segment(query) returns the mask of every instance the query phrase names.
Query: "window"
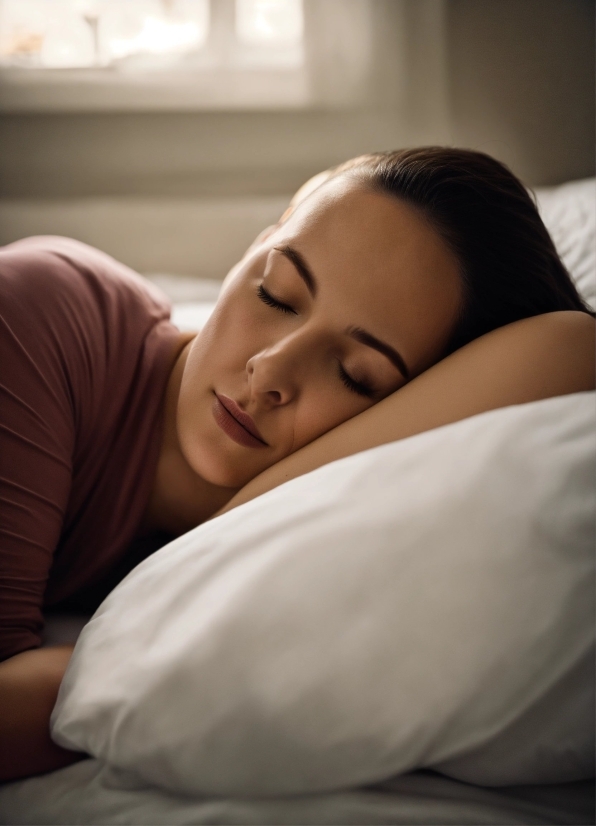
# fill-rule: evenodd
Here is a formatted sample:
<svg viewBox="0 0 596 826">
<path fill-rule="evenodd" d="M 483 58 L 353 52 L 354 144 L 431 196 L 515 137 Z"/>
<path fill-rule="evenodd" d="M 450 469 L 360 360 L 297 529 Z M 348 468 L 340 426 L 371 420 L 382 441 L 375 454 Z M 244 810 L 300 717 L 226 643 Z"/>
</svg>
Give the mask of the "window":
<svg viewBox="0 0 596 826">
<path fill-rule="evenodd" d="M 281 66 L 300 66 L 304 60 L 303 43 L 303 17 L 301 0 L 236 0 L 235 9 L 235 33 L 239 49 L 244 49 L 244 59 L 249 63 L 257 64 L 261 61 L 265 64 Z"/>
<path fill-rule="evenodd" d="M 246 62 L 252 65 L 298 66 L 303 58 L 302 42 L 303 32 L 302 0 L 234 0 L 234 25 L 225 33 L 228 2 L 218 0 L 212 4 L 207 0 L 0 0 L 0 60 L 2 65 L 24 68 L 63 69 L 100 67 L 150 69 L 179 64 L 202 65 L 207 54 L 211 63 Z M 210 27 L 212 13 L 215 18 L 212 32 Z"/>
<path fill-rule="evenodd" d="M 371 50 L 371 17 L 373 0 L 167 0 L 0 0 L 0 111 L 122 111 L 301 108 L 320 105 L 344 105 L 367 96 L 366 80 Z"/>
</svg>

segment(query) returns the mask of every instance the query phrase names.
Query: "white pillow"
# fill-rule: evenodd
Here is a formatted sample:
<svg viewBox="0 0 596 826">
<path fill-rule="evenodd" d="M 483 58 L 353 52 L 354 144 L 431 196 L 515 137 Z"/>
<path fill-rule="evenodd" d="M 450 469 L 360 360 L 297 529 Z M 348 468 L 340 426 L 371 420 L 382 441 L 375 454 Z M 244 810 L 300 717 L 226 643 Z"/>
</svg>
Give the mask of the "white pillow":
<svg viewBox="0 0 596 826">
<path fill-rule="evenodd" d="M 571 182 L 556 187 L 537 189 L 536 194 L 537 205 L 543 220 L 552 237 L 558 252 L 576 284 L 577 289 L 586 301 L 596 310 L 596 179 L 591 178 L 583 180 Z"/>
<path fill-rule="evenodd" d="M 250 796 L 324 791 L 372 782 L 420 767 L 436 767 L 457 778 L 489 785 L 570 781 L 592 776 L 594 755 L 593 645 L 594 627 L 595 393 L 582 393 L 487 413 L 338 461 L 290 482 L 186 534 L 142 563 L 114 590 L 82 632 L 62 685 L 52 719 L 52 735 L 59 745 L 87 752 L 177 792 Z"/>
</svg>

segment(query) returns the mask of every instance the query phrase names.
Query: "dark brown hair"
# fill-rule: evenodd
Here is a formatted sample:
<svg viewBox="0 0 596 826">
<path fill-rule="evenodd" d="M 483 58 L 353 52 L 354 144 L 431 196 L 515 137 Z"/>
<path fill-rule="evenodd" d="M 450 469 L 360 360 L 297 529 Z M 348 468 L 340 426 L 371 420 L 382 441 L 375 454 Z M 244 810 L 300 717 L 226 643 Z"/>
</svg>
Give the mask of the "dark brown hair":
<svg viewBox="0 0 596 826">
<path fill-rule="evenodd" d="M 464 288 L 464 298 L 459 319 L 445 352 L 451 352 L 485 333 L 519 319 L 559 310 L 575 310 L 594 314 L 583 301 L 559 257 L 551 238 L 528 191 L 506 166 L 484 153 L 456 148 L 423 147 L 360 156 L 330 171 L 330 178 L 343 173 L 354 174 L 376 190 L 392 195 L 416 208 L 442 236 L 459 260 Z"/>
</svg>

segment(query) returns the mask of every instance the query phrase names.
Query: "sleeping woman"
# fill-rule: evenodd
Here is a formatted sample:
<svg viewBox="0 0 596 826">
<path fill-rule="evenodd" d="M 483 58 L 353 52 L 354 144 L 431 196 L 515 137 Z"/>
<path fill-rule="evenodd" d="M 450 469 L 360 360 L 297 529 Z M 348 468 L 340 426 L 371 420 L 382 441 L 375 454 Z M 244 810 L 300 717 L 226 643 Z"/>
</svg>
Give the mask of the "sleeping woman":
<svg viewBox="0 0 596 826">
<path fill-rule="evenodd" d="M 218 513 L 335 459 L 493 409 L 594 388 L 595 324 L 562 263 L 526 189 L 504 166 L 484 154 L 456 149 L 426 148 L 362 156 L 315 178 L 301 189 L 279 222 L 262 233 L 227 277 L 215 310 L 200 334 L 182 334 L 170 323 L 168 301 L 144 280 L 99 251 L 65 238 L 30 238 L 0 249 L 0 664 L 0 780 L 8 780 L 56 769 L 82 757 L 52 744 L 47 723 L 72 649 L 66 646 L 40 648 L 45 610 L 90 610 L 144 554 Z"/>
</svg>

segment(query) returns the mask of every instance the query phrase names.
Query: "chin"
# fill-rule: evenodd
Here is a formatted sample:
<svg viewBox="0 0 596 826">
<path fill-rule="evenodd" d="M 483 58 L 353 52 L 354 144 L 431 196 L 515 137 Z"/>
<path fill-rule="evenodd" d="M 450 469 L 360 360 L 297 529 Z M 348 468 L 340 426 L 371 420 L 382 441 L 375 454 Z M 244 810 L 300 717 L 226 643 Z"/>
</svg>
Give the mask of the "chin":
<svg viewBox="0 0 596 826">
<path fill-rule="evenodd" d="M 230 458 L 225 459 L 220 455 L 215 455 L 210 451 L 194 451 L 192 455 L 185 455 L 191 468 L 207 483 L 220 487 L 238 489 L 242 487 L 262 471 L 258 468 L 252 472 L 247 471 L 246 463 L 242 465 L 238 459 L 234 461 Z"/>
</svg>

